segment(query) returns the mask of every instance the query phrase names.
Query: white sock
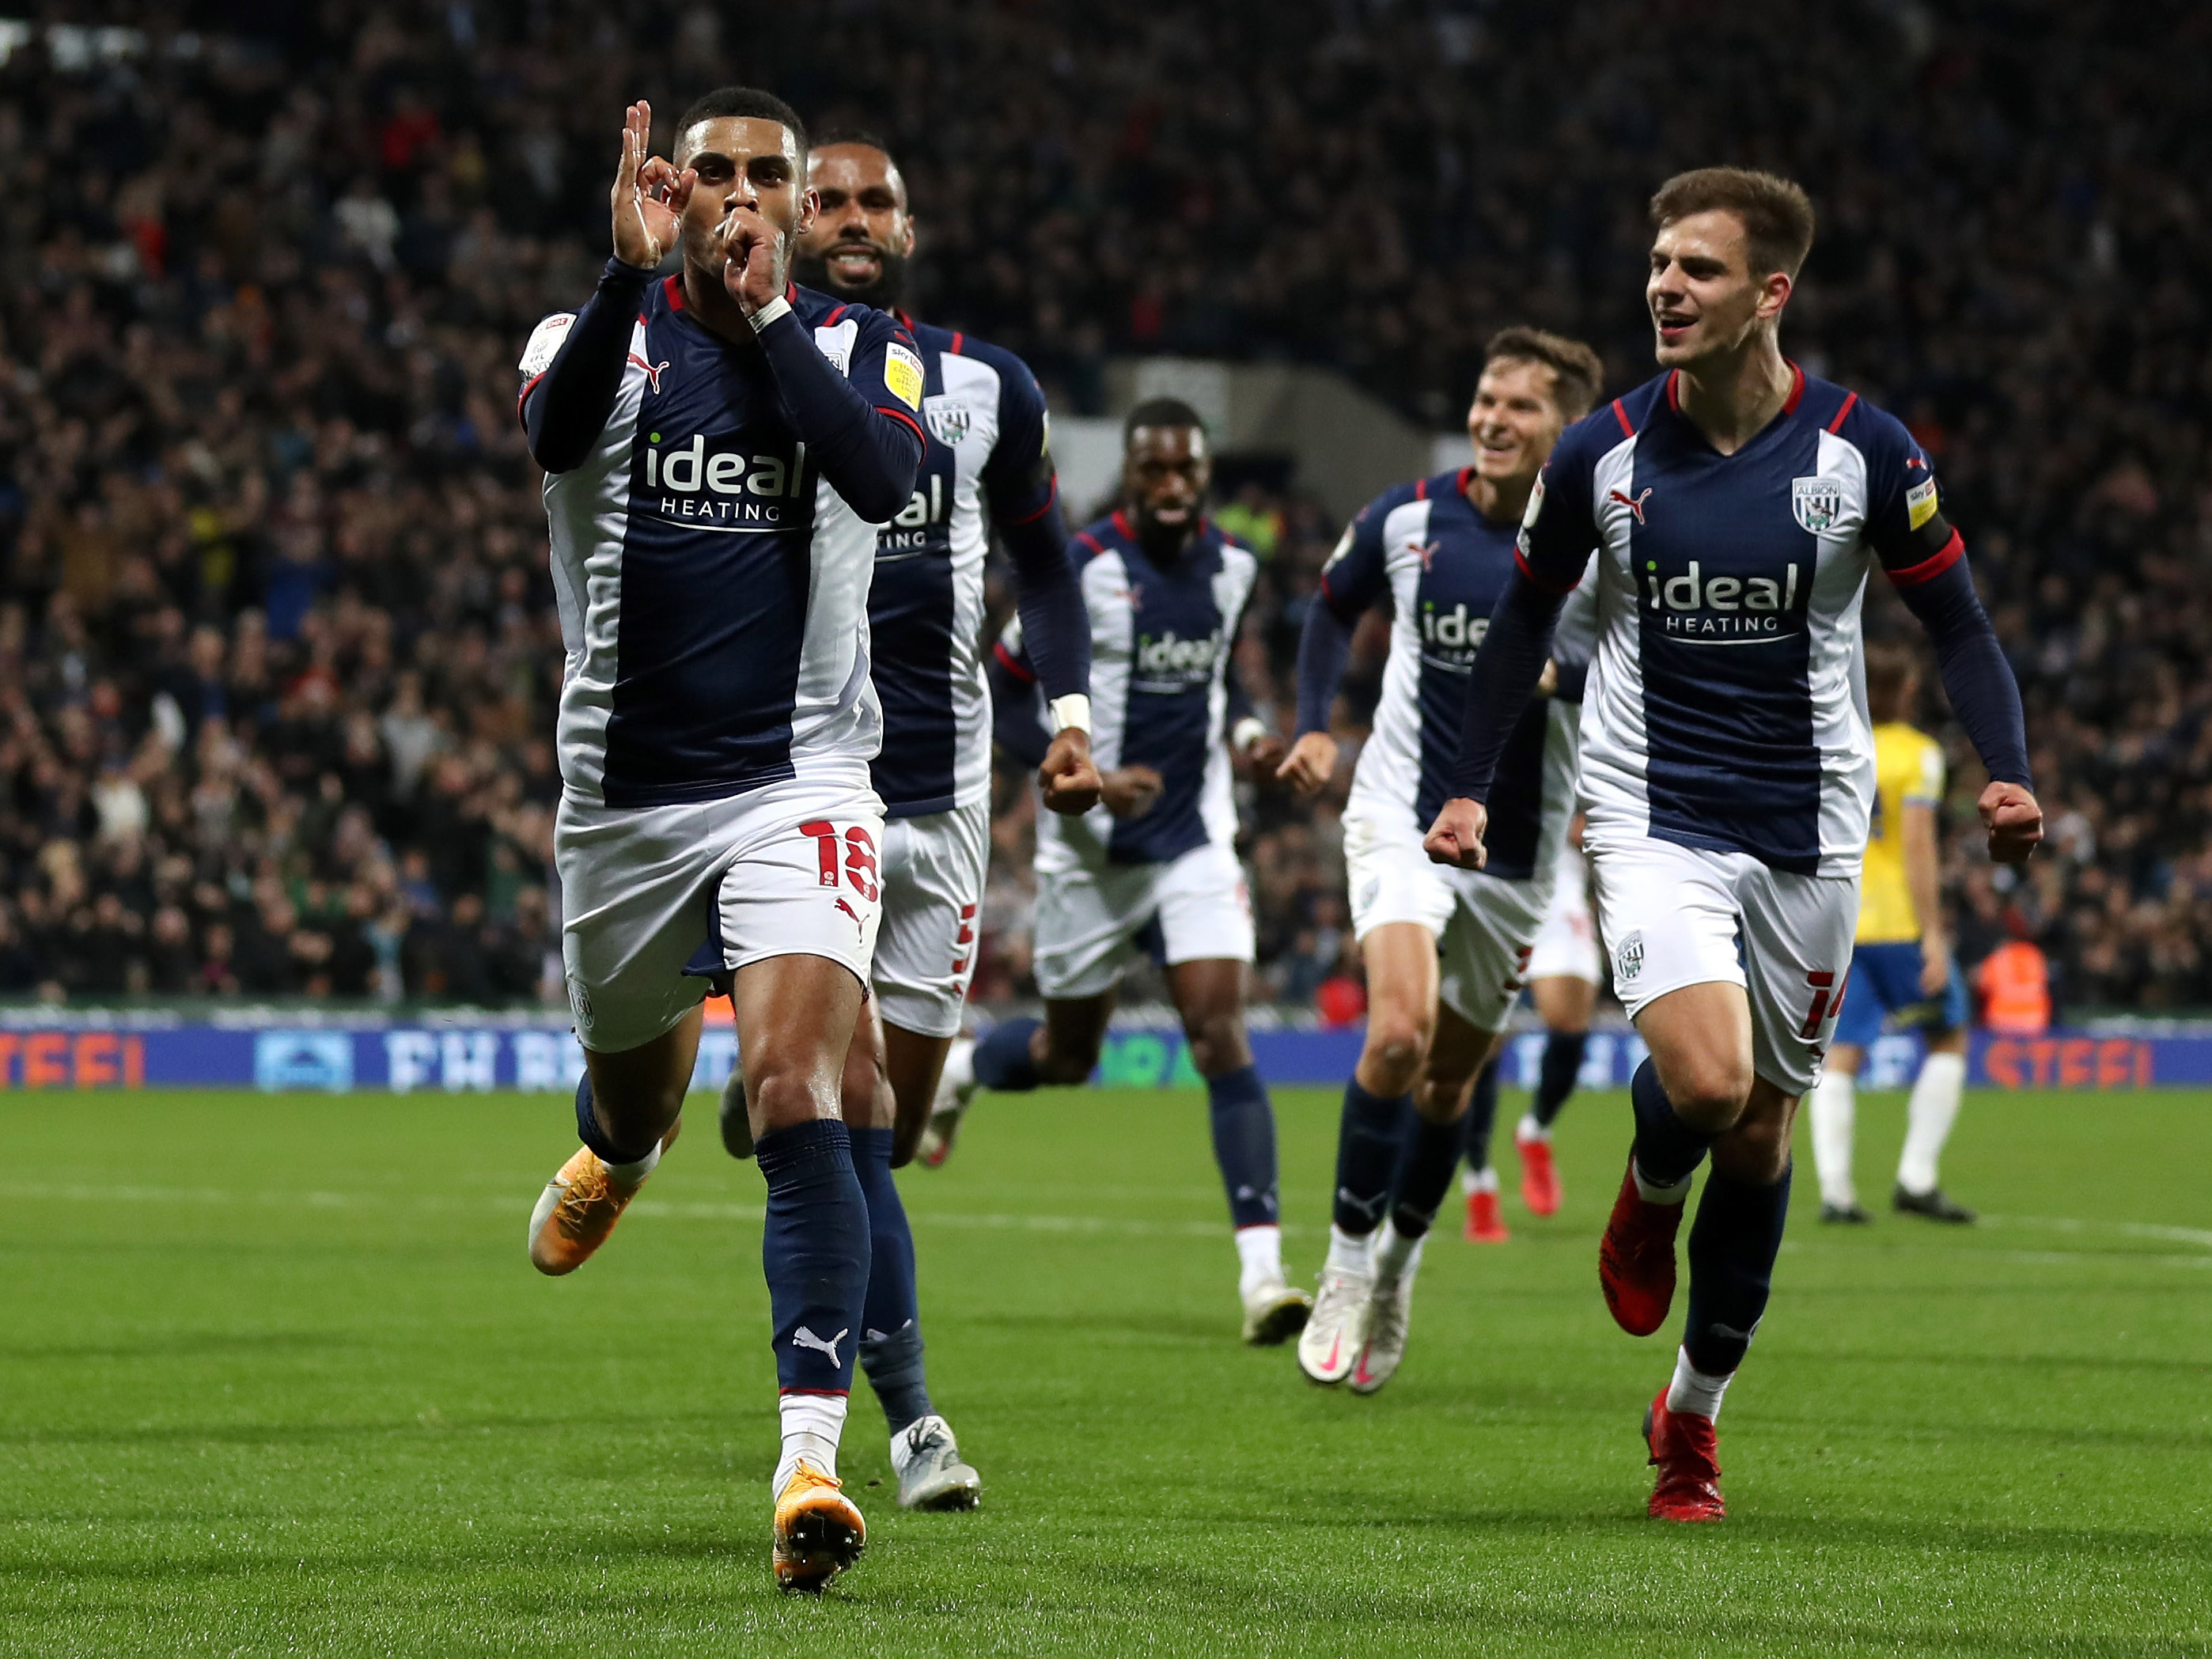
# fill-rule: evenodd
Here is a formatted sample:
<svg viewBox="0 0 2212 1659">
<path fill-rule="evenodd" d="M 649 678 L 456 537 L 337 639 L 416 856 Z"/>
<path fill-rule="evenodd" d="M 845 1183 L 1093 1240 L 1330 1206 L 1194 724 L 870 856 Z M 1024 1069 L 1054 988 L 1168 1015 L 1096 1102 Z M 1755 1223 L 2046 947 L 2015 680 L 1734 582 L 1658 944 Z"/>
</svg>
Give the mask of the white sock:
<svg viewBox="0 0 2212 1659">
<path fill-rule="evenodd" d="M 1917 1195 L 1932 1190 L 1938 1183 L 1938 1160 L 1960 1109 L 1966 1069 L 1965 1057 L 1954 1054 L 1932 1053 L 1926 1057 L 1909 1101 L 1907 1133 L 1897 1176 L 1898 1184 Z"/>
<path fill-rule="evenodd" d="M 1259 1286 L 1284 1279 L 1281 1254 L 1281 1230 L 1279 1225 L 1261 1224 L 1237 1228 L 1233 1235 L 1240 1260 L 1239 1293 L 1249 1295 Z"/>
<path fill-rule="evenodd" d="M 972 1038 L 962 1037 L 956 1041 L 948 1052 L 942 1074 L 940 1087 L 956 1091 L 972 1090 L 975 1084 L 973 1059 L 975 1044 Z"/>
<path fill-rule="evenodd" d="M 951 1437 L 950 1427 L 940 1415 L 932 1413 L 890 1435 L 889 1443 L 889 1455 L 895 1474 L 902 1474 L 915 1454 L 915 1443 L 917 1438 L 927 1438 L 933 1427 L 941 1429 Z"/>
<path fill-rule="evenodd" d="M 1833 1066 L 1825 1068 L 1808 1102 L 1811 1117 L 1813 1148 L 1823 1203 L 1846 1208 L 1856 1203 L 1852 1172 L 1856 1099 L 1855 1076 Z"/>
<path fill-rule="evenodd" d="M 846 1395 L 817 1393 L 787 1393 L 778 1396 L 781 1430 L 781 1452 L 772 1485 L 772 1496 L 780 1496 L 801 1458 L 825 1474 L 836 1477 L 837 1449 L 849 1402 Z"/>
<path fill-rule="evenodd" d="M 1352 1235 L 1332 1224 L 1330 1230 L 1331 1240 L 1326 1263 L 1326 1271 L 1365 1277 L 1372 1274 L 1374 1236 L 1370 1234 Z"/>
<path fill-rule="evenodd" d="M 1649 1181 L 1632 1158 L 1632 1169 L 1638 1192 L 1644 1200 L 1650 1203 L 1679 1205 L 1685 1201 L 1692 1188 L 1694 1176 L 1686 1176 L 1677 1183 L 1668 1186 L 1654 1183 Z"/>
<path fill-rule="evenodd" d="M 1716 1419 L 1734 1372 L 1715 1376 L 1695 1370 L 1685 1349 L 1679 1350 L 1675 1370 L 1667 1394 L 1666 1407 L 1669 1412 L 1698 1415 L 1710 1420 Z"/>
<path fill-rule="evenodd" d="M 657 1141 L 646 1157 L 631 1163 L 618 1164 L 606 1164 L 611 1178 L 617 1184 L 632 1188 L 641 1183 L 655 1169 L 662 1155 L 662 1146 Z"/>
<path fill-rule="evenodd" d="M 1517 1142 L 1548 1142 L 1552 1138 L 1552 1129 L 1539 1121 L 1533 1112 L 1525 1113 L 1516 1124 L 1515 1134 Z"/>
<path fill-rule="evenodd" d="M 1460 1176 L 1463 1192 L 1469 1194 L 1484 1192 L 1493 1193 L 1499 1191 L 1499 1180 L 1494 1165 L 1486 1165 L 1482 1170 L 1463 1169 Z"/>
<path fill-rule="evenodd" d="M 1417 1273 L 1426 1235 L 1410 1240 L 1399 1234 L 1393 1224 L 1386 1222 L 1378 1237 L 1374 1254 L 1376 1279 L 1410 1283 Z"/>
</svg>

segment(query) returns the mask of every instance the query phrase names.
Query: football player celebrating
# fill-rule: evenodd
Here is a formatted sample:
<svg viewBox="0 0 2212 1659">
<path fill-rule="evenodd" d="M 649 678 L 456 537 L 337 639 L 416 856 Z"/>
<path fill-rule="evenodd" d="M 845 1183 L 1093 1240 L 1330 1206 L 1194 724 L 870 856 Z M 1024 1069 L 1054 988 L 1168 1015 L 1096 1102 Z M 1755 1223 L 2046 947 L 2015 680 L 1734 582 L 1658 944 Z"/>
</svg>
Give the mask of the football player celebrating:
<svg viewBox="0 0 2212 1659">
<path fill-rule="evenodd" d="M 1540 480 L 1520 544 L 1520 568 L 1475 658 L 1454 787 L 1425 842 L 1432 859 L 1471 868 L 1484 861 L 1494 780 L 1544 663 L 1554 618 L 1595 547 L 1600 635 L 1583 711 L 1581 793 L 1599 916 L 1619 994 L 1650 1052 L 1632 1080 L 1634 1146 L 1600 1250 L 1600 1279 L 1616 1322 L 1637 1336 L 1659 1329 L 1674 1300 L 1676 1233 L 1696 1166 L 1713 1159 L 1691 1236 L 1688 1321 L 1672 1380 L 1647 1410 L 1655 1518 L 1702 1522 L 1723 1516 L 1714 1418 L 1765 1310 L 1789 1198 L 1793 1111 L 1814 1079 L 1844 993 L 1875 782 L 1874 752 L 1859 684 L 1860 609 L 1869 567 L 1878 563 L 1933 638 L 1947 693 L 1991 778 L 1978 803 L 1992 858 L 2017 862 L 2040 840 L 2018 690 L 1976 592 L 1923 450 L 1900 423 L 1844 389 L 1808 376 L 1780 353 L 1778 327 L 1814 235 L 1813 209 L 1798 185 L 1763 173 L 1714 167 L 1677 175 L 1656 193 L 1647 296 L 1662 374 L 1567 430 Z"/>
<path fill-rule="evenodd" d="M 858 1356 L 888 1419 L 900 1504 L 910 1509 L 965 1509 L 978 1501 L 981 1484 L 927 1395 L 912 1235 L 890 1171 L 908 1161 L 927 1121 L 948 1047 L 958 1032 L 971 973 L 988 850 L 991 712 L 980 647 L 989 532 L 994 529 L 1015 566 L 1024 633 L 1048 701 L 1054 736 L 1040 769 L 1048 807 L 1078 813 L 1096 804 L 1098 783 L 1088 756 L 1088 621 L 1066 550 L 1042 391 L 1020 360 L 971 336 L 919 323 L 897 309 L 915 237 L 904 178 L 890 154 L 874 140 L 824 138 L 811 147 L 809 174 L 821 208 L 798 246 L 798 272 L 809 287 L 898 316 L 914 337 L 923 363 L 926 450 L 910 499 L 878 534 L 869 605 L 872 674 L 884 714 L 884 738 L 872 775 L 888 815 L 880 860 L 881 915 L 872 970 L 874 1017 L 863 1011 L 845 1071 L 843 1108 L 869 1209 L 872 1261 Z M 742 1069 L 724 1094 L 725 1143 L 738 1156 L 750 1155 Z"/>
<path fill-rule="evenodd" d="M 882 805 L 869 781 L 881 720 L 867 674 L 866 604 L 879 526 L 908 502 L 921 453 L 922 363 L 896 319 L 793 288 L 786 276 L 794 243 L 815 217 L 801 123 L 779 99 L 733 87 L 705 94 L 678 122 L 674 164 L 649 156 L 650 108 L 629 107 L 612 200 L 614 256 L 583 310 L 542 323 L 526 350 L 520 410 L 544 486 L 567 655 L 557 730 L 564 787 L 556 828 L 568 987 L 587 1068 L 575 1100 L 581 1146 L 547 1186 L 529 1225 L 532 1261 L 548 1274 L 573 1272 L 603 1243 L 672 1136 L 695 1065 L 703 985 L 684 970 L 703 940 L 730 978 L 759 1164 L 769 1189 L 763 1251 L 774 1320 L 784 1444 L 774 1480 L 774 1570 L 785 1589 L 817 1589 L 861 1552 L 866 1526 L 836 1481 L 835 1462 L 870 1274 L 869 1213 L 841 1111 L 840 1078 L 866 983 L 878 912 Z M 655 281 L 654 267 L 680 248 L 682 271 Z"/>
<path fill-rule="evenodd" d="M 1327 727 L 1355 624 L 1372 605 L 1393 601 L 1393 637 L 1371 737 L 1360 753 L 1342 825 L 1354 929 L 1367 968 L 1370 1007 L 1362 1054 L 1343 1097 L 1329 1253 L 1297 1358 L 1310 1379 L 1371 1394 L 1393 1376 L 1404 1353 L 1412 1292 L 1425 1238 L 1460 1159 L 1470 1087 L 1492 1059 L 1543 917 L 1572 807 L 1576 720 L 1567 697 L 1531 708 L 1515 732 L 1508 761 L 1512 821 L 1500 823 L 1488 869 L 1447 872 L 1418 856 L 1421 830 L 1449 794 L 1447 769 L 1462 718 L 1468 666 L 1514 568 L 1514 539 L 1540 470 L 1564 427 L 1595 401 L 1602 367 L 1587 345 L 1529 328 L 1510 328 L 1492 338 L 1468 419 L 1477 456 L 1473 466 L 1392 488 L 1360 511 L 1326 567 L 1300 642 L 1298 733 L 1280 775 L 1303 793 L 1316 792 L 1333 774 L 1338 749 Z"/>
<path fill-rule="evenodd" d="M 1046 814 L 1038 823 L 1034 969 L 1047 1018 L 1003 1020 L 969 1050 L 955 1052 L 984 1087 L 1010 1091 L 1085 1082 L 1096 1065 L 1120 978 L 1140 936 L 1157 932 L 1168 986 L 1209 1098 L 1213 1145 L 1235 1230 L 1246 1342 L 1280 1343 L 1304 1324 L 1310 1301 L 1285 1283 L 1281 1261 L 1274 1121 L 1268 1092 L 1252 1060 L 1243 1017 L 1255 935 L 1245 881 L 1235 852 L 1231 749 L 1262 775 L 1271 773 L 1283 747 L 1253 714 L 1233 672 L 1231 654 L 1258 568 L 1255 556 L 1203 516 L 1212 462 L 1203 424 L 1187 404 L 1162 398 L 1141 404 L 1126 418 L 1122 507 L 1077 534 L 1070 548 L 1091 619 L 1095 750 L 1103 787 L 1102 805 L 1079 817 Z M 1046 733 L 1036 720 L 1036 663 L 1019 618 L 997 647 L 993 672 L 1000 747 L 1032 766 L 1045 756 Z"/>
<path fill-rule="evenodd" d="M 1869 836 L 1848 1000 L 1809 1104 L 1823 1221 L 1861 1224 L 1873 1218 L 1857 1200 L 1851 1175 L 1856 1073 L 1887 1016 L 1928 1030 L 1928 1051 L 1907 1104 L 1907 1131 L 1892 1196 L 1894 1210 L 1951 1224 L 1972 1223 L 1976 1213 L 1945 1195 L 1938 1183 L 1937 1163 L 1960 1108 L 1966 1072 L 1967 992 L 1942 926 L 1936 826 L 1946 767 L 1941 745 L 1908 723 L 1920 686 L 1912 653 L 1896 643 L 1877 643 L 1867 648 L 1865 677 L 1875 755 L 1875 810 Z"/>
</svg>

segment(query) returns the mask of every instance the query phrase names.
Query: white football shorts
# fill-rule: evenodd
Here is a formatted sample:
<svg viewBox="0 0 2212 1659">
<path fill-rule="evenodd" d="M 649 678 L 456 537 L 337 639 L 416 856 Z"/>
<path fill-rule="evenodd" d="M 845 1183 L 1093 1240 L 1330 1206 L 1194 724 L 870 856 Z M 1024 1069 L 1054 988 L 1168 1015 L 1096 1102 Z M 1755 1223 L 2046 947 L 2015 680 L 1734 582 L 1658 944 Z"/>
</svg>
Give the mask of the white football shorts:
<svg viewBox="0 0 2212 1659">
<path fill-rule="evenodd" d="M 1385 822 L 1364 813 L 1346 813 L 1343 820 L 1343 842 L 1355 937 L 1362 940 L 1376 927 L 1395 921 L 1419 925 L 1438 940 L 1441 1000 L 1477 1030 L 1499 1031 L 1520 993 L 1548 897 L 1541 875 L 1522 882 L 1431 863 L 1422 848 L 1422 833 L 1407 814 L 1393 812 Z"/>
<path fill-rule="evenodd" d="M 888 1023 L 926 1036 L 951 1037 L 958 1032 L 976 956 L 977 921 L 988 858 L 989 803 L 985 799 L 943 812 L 887 821 L 882 854 L 882 920 L 874 957 L 873 981 L 880 1016 Z"/>
<path fill-rule="evenodd" d="M 1032 965 L 1040 993 L 1049 1000 L 1073 1000 L 1101 994 L 1115 987 L 1125 970 L 1138 935 L 1157 917 L 1163 936 L 1166 964 L 1220 958 L 1251 963 L 1255 953 L 1255 932 L 1247 884 L 1232 847 L 1209 842 L 1161 864 L 1120 865 L 1087 859 L 1064 867 L 1039 867 Z"/>
<path fill-rule="evenodd" d="M 1612 962 L 1613 989 L 1632 1019 L 1662 994 L 1699 982 L 1727 982 L 1745 988 L 1751 1008 L 1753 1073 L 1792 1096 L 1801 1096 L 1814 1084 L 1844 997 L 1858 911 L 1859 880 L 1775 872 L 1747 854 L 1696 849 L 1636 834 L 1613 841 L 1586 841 L 1601 928 Z"/>
<path fill-rule="evenodd" d="M 1582 855 L 1571 845 L 1561 849 L 1552 896 L 1528 962 L 1528 979 L 1573 978 L 1595 986 L 1602 984 L 1602 962 L 1588 896 L 1587 869 Z"/>
<path fill-rule="evenodd" d="M 707 981 L 684 972 L 701 946 L 711 945 L 726 970 L 778 955 L 813 955 L 839 962 L 867 984 L 879 916 L 883 807 L 872 787 L 818 779 L 794 779 L 710 802 L 616 809 L 563 797 L 556 816 L 555 858 L 562 884 L 563 962 L 578 1036 L 586 1049 L 613 1054 L 640 1047 L 672 1027 L 708 994 Z"/>
</svg>

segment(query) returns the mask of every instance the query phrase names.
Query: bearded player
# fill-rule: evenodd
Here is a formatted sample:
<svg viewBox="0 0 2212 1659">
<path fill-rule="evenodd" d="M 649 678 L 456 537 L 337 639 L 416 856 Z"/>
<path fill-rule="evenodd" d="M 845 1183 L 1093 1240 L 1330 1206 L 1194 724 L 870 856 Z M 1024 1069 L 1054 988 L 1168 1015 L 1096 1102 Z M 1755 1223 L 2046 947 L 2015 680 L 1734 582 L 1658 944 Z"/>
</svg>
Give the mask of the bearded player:
<svg viewBox="0 0 2212 1659">
<path fill-rule="evenodd" d="M 926 449 L 910 498 L 878 534 L 869 600 L 872 673 L 885 727 L 872 777 L 888 815 L 880 862 L 882 919 L 872 964 L 873 1010 L 859 1018 L 844 1074 L 843 1109 L 869 1211 L 872 1259 L 858 1356 L 887 1418 L 900 1504 L 909 1509 L 963 1509 L 979 1501 L 981 1483 L 927 1394 L 912 1235 L 891 1170 L 908 1161 L 926 1123 L 949 1045 L 957 1034 L 976 952 L 976 924 L 988 855 L 991 706 L 979 648 L 988 541 L 994 531 L 1015 567 L 1025 636 L 1047 696 L 1054 737 L 1040 769 L 1047 807 L 1080 813 L 1097 801 L 1097 779 L 1088 758 L 1088 622 L 1066 549 L 1042 391 L 1020 360 L 968 334 L 917 323 L 899 309 L 915 236 L 904 177 L 882 144 L 866 138 L 820 140 L 810 149 L 810 178 L 821 208 L 798 246 L 797 270 L 808 287 L 897 316 L 914 337 L 923 365 Z M 751 1155 L 741 1068 L 724 1094 L 725 1144 L 738 1157 Z"/>
<path fill-rule="evenodd" d="M 530 1256 L 543 1273 L 572 1273 L 603 1243 L 672 1136 L 696 1058 L 703 985 L 684 970 L 702 942 L 730 979 L 755 1140 L 768 1191 L 763 1251 L 775 1326 L 783 1447 L 774 1480 L 774 1572 L 784 1589 L 817 1589 L 861 1553 L 866 1525 L 836 1479 L 836 1460 L 870 1274 L 868 1210 L 841 1112 L 840 1079 L 867 979 L 878 921 L 883 809 L 869 778 L 881 720 L 867 672 L 866 603 L 878 527 L 908 501 L 922 451 L 923 369 L 911 338 L 893 317 L 793 288 L 786 276 L 793 246 L 816 216 L 799 118 L 769 94 L 733 87 L 702 97 L 678 120 L 673 163 L 648 156 L 650 108 L 630 106 L 612 199 L 614 257 L 583 310 L 543 322 L 526 350 L 520 410 L 544 486 L 567 658 L 557 727 L 564 790 L 556 826 L 567 981 L 587 1068 L 575 1102 L 581 1148 L 550 1182 L 531 1219 Z M 654 266 L 680 247 L 682 272 L 655 281 Z"/>
<path fill-rule="evenodd" d="M 1780 353 L 1778 328 L 1814 234 L 1813 207 L 1799 186 L 1766 173 L 1717 167 L 1677 175 L 1656 193 L 1647 296 L 1662 374 L 1566 431 L 1532 498 L 1516 574 L 1474 662 L 1454 787 L 1425 842 L 1437 861 L 1480 868 L 1494 806 L 1509 805 L 1498 766 L 1543 666 L 1559 608 L 1597 549 L 1598 644 L 1583 710 L 1581 793 L 1600 921 L 1617 992 L 1650 1052 L 1632 1080 L 1634 1147 L 1600 1251 L 1600 1281 L 1616 1322 L 1635 1336 L 1658 1330 L 1674 1300 L 1676 1233 L 1697 1165 L 1713 1160 L 1690 1236 L 1689 1317 L 1673 1376 L 1646 1412 L 1655 1518 L 1698 1522 L 1723 1516 L 1714 1419 L 1764 1313 L 1790 1196 L 1791 1120 L 1829 1042 L 1850 961 L 1875 769 L 1862 684 L 1860 610 L 1869 568 L 1878 564 L 1932 637 L 1949 700 L 1992 779 L 1978 802 L 1992 858 L 2018 862 L 2041 837 L 2017 687 L 1978 599 L 1923 452 L 1901 424 L 1844 389 L 1808 376 Z"/>
<path fill-rule="evenodd" d="M 1370 1006 L 1364 1046 L 1341 1109 L 1329 1252 L 1297 1357 L 1309 1378 L 1369 1394 L 1386 1384 L 1401 1360 L 1422 1246 L 1460 1158 L 1470 1089 L 1492 1058 L 1544 915 L 1572 806 L 1576 721 L 1569 697 L 1531 707 L 1514 733 L 1505 769 L 1513 783 L 1511 822 L 1500 818 L 1496 858 L 1482 872 L 1443 871 L 1419 856 L 1419 834 L 1447 796 L 1447 771 L 1463 714 L 1468 666 L 1514 568 L 1514 539 L 1540 469 L 1565 426 L 1595 402 L 1602 368 L 1589 346 L 1532 329 L 1510 328 L 1492 338 L 1468 417 L 1474 465 L 1389 489 L 1357 515 L 1324 570 L 1300 643 L 1298 733 L 1279 775 L 1301 793 L 1316 793 L 1334 773 L 1337 747 L 1327 727 L 1354 628 L 1364 611 L 1387 598 L 1394 603 L 1392 641 L 1372 734 L 1360 754 L 1342 823 L 1354 929 L 1367 969 Z"/>
</svg>

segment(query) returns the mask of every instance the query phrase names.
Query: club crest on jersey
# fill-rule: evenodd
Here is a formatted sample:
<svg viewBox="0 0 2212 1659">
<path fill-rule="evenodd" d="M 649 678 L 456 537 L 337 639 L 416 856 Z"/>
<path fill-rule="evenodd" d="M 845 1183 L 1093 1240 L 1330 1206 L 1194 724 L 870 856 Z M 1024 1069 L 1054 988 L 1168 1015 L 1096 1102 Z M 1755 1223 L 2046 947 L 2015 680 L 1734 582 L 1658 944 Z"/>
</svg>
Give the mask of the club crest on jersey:
<svg viewBox="0 0 2212 1659">
<path fill-rule="evenodd" d="M 1613 502 L 1626 507 L 1638 525 L 1646 524 L 1646 506 L 1654 489 L 1648 486 L 1636 495 L 1632 496 L 1623 490 L 1616 488 L 1609 490 L 1609 499 Z"/>
<path fill-rule="evenodd" d="M 1841 480 L 1824 476 L 1794 478 L 1792 485 L 1792 507 L 1796 520 L 1807 532 L 1820 535 L 1835 524 L 1842 513 L 1843 487 Z"/>
<path fill-rule="evenodd" d="M 940 394 L 925 398 L 923 404 L 924 421 L 931 434 L 945 447 L 955 447 L 969 431 L 972 422 L 972 412 L 965 403 L 949 396 Z"/>
</svg>

